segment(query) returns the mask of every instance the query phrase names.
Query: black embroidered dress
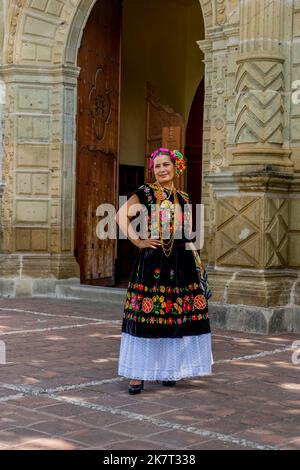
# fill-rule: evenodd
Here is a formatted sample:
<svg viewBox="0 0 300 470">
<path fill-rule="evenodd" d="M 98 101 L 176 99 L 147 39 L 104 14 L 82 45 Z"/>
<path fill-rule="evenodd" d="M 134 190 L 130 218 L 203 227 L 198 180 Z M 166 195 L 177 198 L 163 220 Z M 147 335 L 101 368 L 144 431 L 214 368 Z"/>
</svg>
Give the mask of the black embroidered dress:
<svg viewBox="0 0 300 470">
<path fill-rule="evenodd" d="M 171 254 L 168 258 L 161 248 L 154 248 L 141 249 L 134 263 L 128 287 L 124 310 L 119 366 L 119 374 L 132 379 L 149 380 L 178 380 L 182 378 L 203 375 L 211 373 L 212 358 L 211 349 L 211 337 L 207 301 L 200 283 L 193 252 L 185 248 L 187 240 L 184 236 L 180 239 L 175 239 Z M 151 232 L 151 207 L 156 204 L 157 188 L 156 184 L 146 184 L 139 187 L 135 192 L 147 211 L 149 236 Z M 184 205 L 190 203 L 190 197 L 182 191 L 177 190 L 178 201 L 184 214 Z M 173 194 L 167 193 L 169 200 L 173 203 Z"/>
</svg>

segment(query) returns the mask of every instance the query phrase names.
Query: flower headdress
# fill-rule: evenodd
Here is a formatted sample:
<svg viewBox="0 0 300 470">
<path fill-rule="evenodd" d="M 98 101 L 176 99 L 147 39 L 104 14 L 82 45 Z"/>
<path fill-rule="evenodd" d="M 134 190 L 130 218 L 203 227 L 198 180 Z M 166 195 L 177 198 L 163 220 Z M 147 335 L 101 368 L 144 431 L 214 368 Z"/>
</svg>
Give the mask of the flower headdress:
<svg viewBox="0 0 300 470">
<path fill-rule="evenodd" d="M 180 153 L 177 149 L 172 151 L 168 149 L 164 148 L 159 148 L 152 153 L 150 157 L 149 166 L 151 171 L 153 171 L 155 157 L 160 154 L 166 154 L 170 156 L 174 161 L 176 174 L 178 176 L 182 174 L 186 169 L 186 165 L 184 157 L 181 152 Z"/>
</svg>

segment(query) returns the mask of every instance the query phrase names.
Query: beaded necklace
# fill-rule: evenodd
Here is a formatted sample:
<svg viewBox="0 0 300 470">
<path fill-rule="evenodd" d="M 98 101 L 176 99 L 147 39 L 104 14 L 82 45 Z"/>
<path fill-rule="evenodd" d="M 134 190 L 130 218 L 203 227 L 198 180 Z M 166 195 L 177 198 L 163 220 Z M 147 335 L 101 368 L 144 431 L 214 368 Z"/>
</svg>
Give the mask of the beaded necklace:
<svg viewBox="0 0 300 470">
<path fill-rule="evenodd" d="M 175 230 L 174 222 L 175 216 L 176 204 L 178 204 L 178 200 L 177 191 L 173 184 L 172 188 L 168 197 L 165 197 L 162 186 L 157 182 L 155 183 L 156 189 L 157 204 L 159 208 L 159 237 L 162 244 L 162 249 L 165 256 L 168 257 L 171 255 L 174 242 Z M 170 239 L 167 240 L 163 239 L 163 232 L 162 221 L 163 215 L 165 215 L 168 210 L 168 217 L 170 217 L 170 230 L 171 234 Z M 173 193 L 173 204 L 170 198 Z"/>
</svg>

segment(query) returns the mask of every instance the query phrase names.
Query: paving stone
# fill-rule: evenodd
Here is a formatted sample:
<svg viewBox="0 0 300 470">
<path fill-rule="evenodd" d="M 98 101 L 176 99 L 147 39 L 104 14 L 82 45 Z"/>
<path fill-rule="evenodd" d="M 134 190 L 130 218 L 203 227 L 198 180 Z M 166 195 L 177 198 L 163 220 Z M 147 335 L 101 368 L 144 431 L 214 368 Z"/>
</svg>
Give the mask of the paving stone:
<svg viewBox="0 0 300 470">
<path fill-rule="evenodd" d="M 160 433 L 163 428 L 151 423 L 148 423 L 143 421 L 131 420 L 121 422 L 112 424 L 105 427 L 106 429 L 120 433 L 124 434 L 124 436 L 135 438 L 137 436 L 143 439 L 149 435 L 154 436 Z"/>
<path fill-rule="evenodd" d="M 277 447 L 279 448 L 277 449 L 284 450 L 300 450 L 300 438 L 299 438 Z"/>
<path fill-rule="evenodd" d="M 241 445 L 239 445 L 232 443 L 227 442 L 223 442 L 219 440 L 210 440 L 205 442 L 201 442 L 201 441 L 197 443 L 187 447 L 185 449 L 190 451 L 195 450 L 249 450 L 249 448 Z"/>
<path fill-rule="evenodd" d="M 195 434 L 179 430 L 171 430 L 161 431 L 161 432 L 153 434 L 147 437 L 151 441 L 161 442 L 169 447 L 169 449 L 173 449 L 174 447 L 183 449 L 185 447 L 189 445 L 195 444 L 197 442 L 206 442 L 212 439 L 206 436 L 202 436 Z"/>
<path fill-rule="evenodd" d="M 59 436 L 63 436 L 72 432 L 78 431 L 78 422 L 74 420 L 58 419 L 47 420 L 41 421 L 30 425 L 30 428 L 36 431 L 46 432 L 47 434 Z"/>
<path fill-rule="evenodd" d="M 272 354 L 275 350 L 292 344 L 298 335 L 292 334 L 261 336 L 263 335 L 213 329 L 213 355 L 216 362 L 211 376 L 179 381 L 173 390 L 148 381 L 142 394 L 134 396 L 127 395 L 128 379 L 116 381 L 120 341 L 121 323 L 115 324 L 111 320 L 121 319 L 119 308 L 107 309 L 95 303 L 82 301 L 34 298 L 36 299 L 0 299 L 0 326 L 5 335 L 0 338 L 5 341 L 8 364 L 1 366 L 0 401 L 0 449 L 139 449 L 152 450 L 189 449 L 234 450 L 270 445 L 282 449 L 300 449 L 300 423 L 299 376 L 300 368 L 291 363 L 291 350 Z M 191 427 L 200 430 L 220 433 L 221 439 L 214 439 L 213 434 L 203 437 L 195 432 L 186 432 Z M 4 383 L 27 387 L 19 398 L 15 397 L 20 391 L 3 387 Z M 251 447 L 228 441 L 236 439 L 252 441 Z M 154 419 L 164 420 L 165 428 L 154 423 Z M 268 350 L 270 355 L 250 357 Z M 144 420 L 134 419 L 134 413 L 142 415 Z M 97 319 L 109 321 L 100 325 L 95 324 Z M 103 384 L 96 384 L 103 379 L 113 381 Z M 3 401 L 10 396 L 15 396 L 13 400 Z M 52 390 L 51 395 L 47 394 L 47 389 Z"/>
<path fill-rule="evenodd" d="M 127 449 L 134 450 L 170 450 L 169 446 L 165 444 L 165 445 L 161 442 L 153 442 L 146 440 L 135 439 L 127 440 L 129 439 L 122 441 L 121 441 L 117 443 L 109 445 L 107 445 L 103 448 L 106 450 L 129 450 Z M 172 449 L 179 449 L 180 447 L 173 446 Z"/>
<path fill-rule="evenodd" d="M 85 449 L 89 446 L 80 445 L 76 442 L 74 442 L 57 437 L 43 437 L 29 441 L 24 444 L 19 445 L 11 447 L 11 450 L 76 450 Z"/>
<path fill-rule="evenodd" d="M 21 445 L 32 440 L 40 437 L 42 433 L 34 430 L 31 430 L 25 427 L 14 427 L 4 430 L 0 431 L 0 445 L 3 445 L 11 447 L 17 445 Z M 43 433 L 44 437 L 48 435 Z"/>
<path fill-rule="evenodd" d="M 106 429 L 98 429 L 96 433 L 94 429 L 84 429 L 86 430 L 81 430 L 70 433 L 68 433 L 65 437 L 73 441 L 79 442 L 80 444 L 92 446 L 98 446 L 102 447 L 111 444 L 113 444 L 127 438 L 128 437 L 119 433 L 110 431 Z"/>
<path fill-rule="evenodd" d="M 283 434 L 279 431 L 275 429 L 271 429 L 264 426 L 259 427 L 251 428 L 241 432 L 236 433 L 235 436 L 237 438 L 250 440 L 260 444 L 267 445 L 276 446 L 280 448 L 292 440 L 292 439 Z"/>
</svg>

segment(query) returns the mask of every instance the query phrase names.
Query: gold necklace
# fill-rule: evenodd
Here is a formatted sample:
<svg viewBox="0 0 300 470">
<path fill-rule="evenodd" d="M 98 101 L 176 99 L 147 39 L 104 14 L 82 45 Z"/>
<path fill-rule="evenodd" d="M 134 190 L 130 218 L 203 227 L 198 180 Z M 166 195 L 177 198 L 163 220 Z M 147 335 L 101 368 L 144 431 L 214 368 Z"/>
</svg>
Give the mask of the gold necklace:
<svg viewBox="0 0 300 470">
<path fill-rule="evenodd" d="M 178 203 L 177 191 L 173 184 L 169 196 L 165 199 L 162 186 L 157 182 L 156 187 L 157 185 L 157 204 L 159 207 L 159 237 L 162 244 L 162 248 L 164 253 L 166 257 L 169 257 L 171 254 L 174 242 L 175 230 L 175 224 L 174 224 L 176 204 Z M 164 211 L 169 209 L 169 213 L 171 217 L 170 229 L 171 233 L 170 239 L 166 241 L 163 239 L 162 228 L 162 222 L 161 211 Z M 174 202 L 169 201 L 172 193 Z"/>
<path fill-rule="evenodd" d="M 174 209 L 174 205 L 170 200 L 172 194 L 174 194 L 173 189 L 174 191 L 174 186 L 172 183 L 172 188 L 168 191 L 170 191 L 169 196 L 166 188 L 161 188 L 163 192 L 163 196 L 164 195 L 164 191 L 166 191 L 167 197 L 164 198 L 160 205 L 162 209 L 169 209 L 173 210 Z"/>
</svg>

